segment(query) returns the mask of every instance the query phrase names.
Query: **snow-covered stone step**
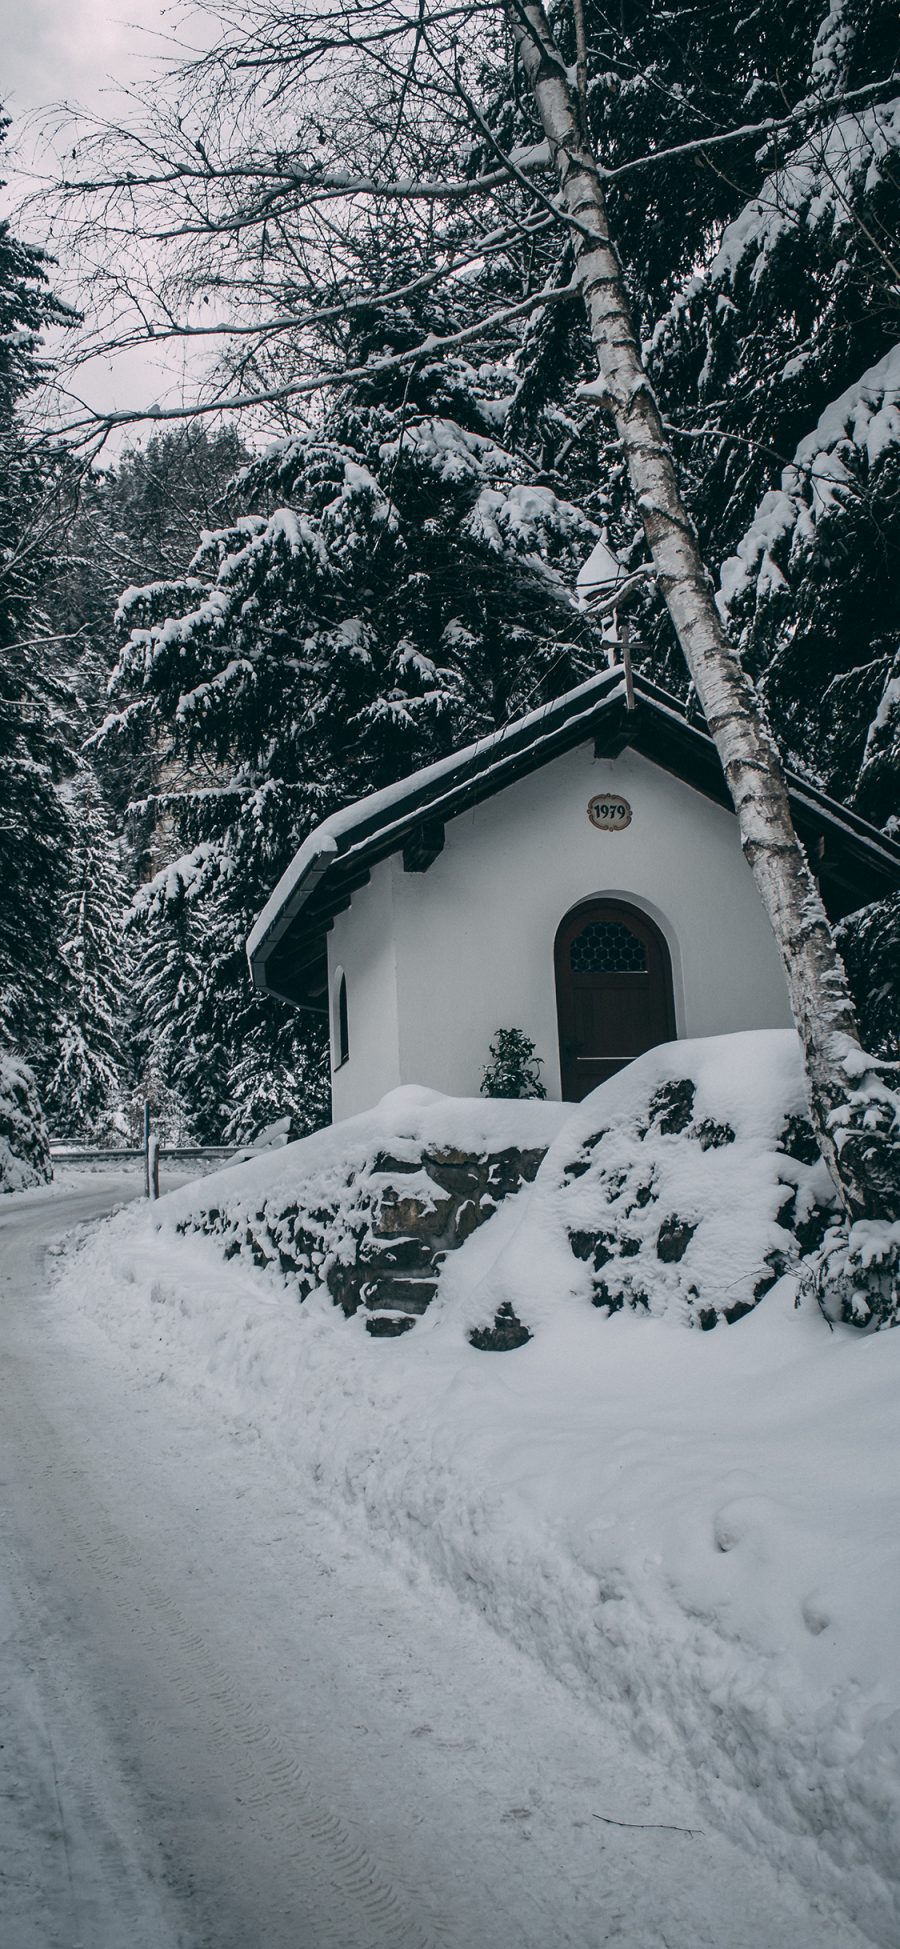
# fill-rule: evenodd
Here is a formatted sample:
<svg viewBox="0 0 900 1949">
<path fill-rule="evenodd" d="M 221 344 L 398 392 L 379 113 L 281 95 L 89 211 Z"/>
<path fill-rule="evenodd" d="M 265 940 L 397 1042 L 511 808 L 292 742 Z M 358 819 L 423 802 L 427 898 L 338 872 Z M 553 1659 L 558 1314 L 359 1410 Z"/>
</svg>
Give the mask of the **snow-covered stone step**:
<svg viewBox="0 0 900 1949">
<path fill-rule="evenodd" d="M 368 1312 L 398 1311 L 414 1316 L 422 1316 L 434 1295 L 437 1284 L 436 1278 L 412 1278 L 385 1272 L 377 1283 L 363 1285 L 361 1301 Z"/>
</svg>

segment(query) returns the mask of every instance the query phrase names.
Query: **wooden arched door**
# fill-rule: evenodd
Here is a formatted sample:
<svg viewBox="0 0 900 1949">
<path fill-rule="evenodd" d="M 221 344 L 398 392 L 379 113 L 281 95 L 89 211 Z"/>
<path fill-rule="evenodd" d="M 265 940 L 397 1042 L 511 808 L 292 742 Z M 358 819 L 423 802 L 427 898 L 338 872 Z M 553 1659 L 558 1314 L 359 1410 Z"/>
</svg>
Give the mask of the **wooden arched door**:
<svg viewBox="0 0 900 1949">
<path fill-rule="evenodd" d="M 642 1052 L 675 1036 L 675 1024 L 671 964 L 667 945 L 659 929 L 644 913 L 622 901 L 590 900 L 568 912 L 558 930 L 554 949 L 563 1099 L 576 1102 Z"/>
</svg>

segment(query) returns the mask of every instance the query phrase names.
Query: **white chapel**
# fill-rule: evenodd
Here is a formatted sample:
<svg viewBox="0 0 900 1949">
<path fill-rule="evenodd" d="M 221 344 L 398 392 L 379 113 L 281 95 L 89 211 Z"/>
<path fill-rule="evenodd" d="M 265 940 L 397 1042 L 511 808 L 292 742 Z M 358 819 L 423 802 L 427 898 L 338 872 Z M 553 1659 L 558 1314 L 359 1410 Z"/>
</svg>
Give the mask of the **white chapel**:
<svg viewBox="0 0 900 1949">
<path fill-rule="evenodd" d="M 476 1095 L 496 1030 L 517 1027 L 534 1041 L 549 1097 L 577 1101 L 636 1055 L 668 1039 L 790 1025 L 790 1009 L 780 958 L 740 842 L 713 740 L 667 692 L 616 667 L 478 742 L 327 819 L 305 842 L 269 899 L 247 943 L 253 979 L 261 989 L 329 1016 L 335 1119 L 362 1111 L 398 1085 L 415 1083 L 456 1095 Z M 900 883 L 900 847 L 796 776 L 789 778 L 794 819 L 833 919 L 886 894 Z"/>
</svg>

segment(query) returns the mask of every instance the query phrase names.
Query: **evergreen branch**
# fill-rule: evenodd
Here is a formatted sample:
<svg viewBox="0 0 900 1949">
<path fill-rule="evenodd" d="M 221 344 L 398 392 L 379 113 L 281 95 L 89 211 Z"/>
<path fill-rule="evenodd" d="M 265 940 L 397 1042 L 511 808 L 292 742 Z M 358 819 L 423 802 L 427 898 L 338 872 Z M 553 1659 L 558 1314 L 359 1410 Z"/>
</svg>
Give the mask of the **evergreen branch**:
<svg viewBox="0 0 900 1949">
<path fill-rule="evenodd" d="M 749 123 L 724 131 L 655 150 L 613 167 L 600 167 L 598 172 L 605 181 L 613 182 L 636 171 L 665 164 L 679 158 L 762 136 L 777 134 L 791 127 L 815 121 L 822 116 L 833 113 L 851 104 L 863 102 L 897 85 L 898 75 L 895 71 L 880 80 L 860 88 L 833 96 L 822 96 L 811 102 L 807 100 L 781 117 L 767 117 L 756 123 Z"/>
</svg>

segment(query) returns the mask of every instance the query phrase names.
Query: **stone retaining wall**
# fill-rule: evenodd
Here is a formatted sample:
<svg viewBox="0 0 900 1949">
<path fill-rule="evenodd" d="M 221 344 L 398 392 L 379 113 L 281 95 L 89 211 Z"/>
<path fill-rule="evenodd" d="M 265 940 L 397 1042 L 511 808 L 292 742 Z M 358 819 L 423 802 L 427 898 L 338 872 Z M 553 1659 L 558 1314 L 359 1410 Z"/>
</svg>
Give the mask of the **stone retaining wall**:
<svg viewBox="0 0 900 1949">
<path fill-rule="evenodd" d="M 367 1185 L 376 1192 L 374 1206 L 351 1263 L 333 1262 L 326 1274 L 327 1287 L 348 1316 L 363 1307 L 367 1314 L 367 1331 L 382 1338 L 408 1331 L 434 1297 L 441 1263 L 448 1252 L 457 1248 L 497 1209 L 498 1203 L 535 1178 L 545 1151 L 508 1149 L 496 1154 L 479 1156 L 447 1148 L 424 1151 L 416 1163 L 383 1152 L 377 1156 Z"/>
<path fill-rule="evenodd" d="M 271 1268 L 295 1285 L 301 1300 L 323 1282 L 347 1317 L 363 1311 L 368 1332 L 378 1337 L 393 1337 L 409 1330 L 432 1302 L 442 1261 L 490 1217 L 504 1199 L 534 1180 L 546 1149 L 510 1147 L 494 1153 L 476 1154 L 445 1146 L 409 1150 L 408 1156 L 382 1151 L 344 1181 L 341 1198 L 304 1205 L 303 1200 L 276 1209 L 266 1202 L 250 1217 L 239 1217 L 214 1205 L 178 1229 L 197 1229 L 222 1239 L 227 1259 L 245 1252 L 259 1269 Z"/>
</svg>

